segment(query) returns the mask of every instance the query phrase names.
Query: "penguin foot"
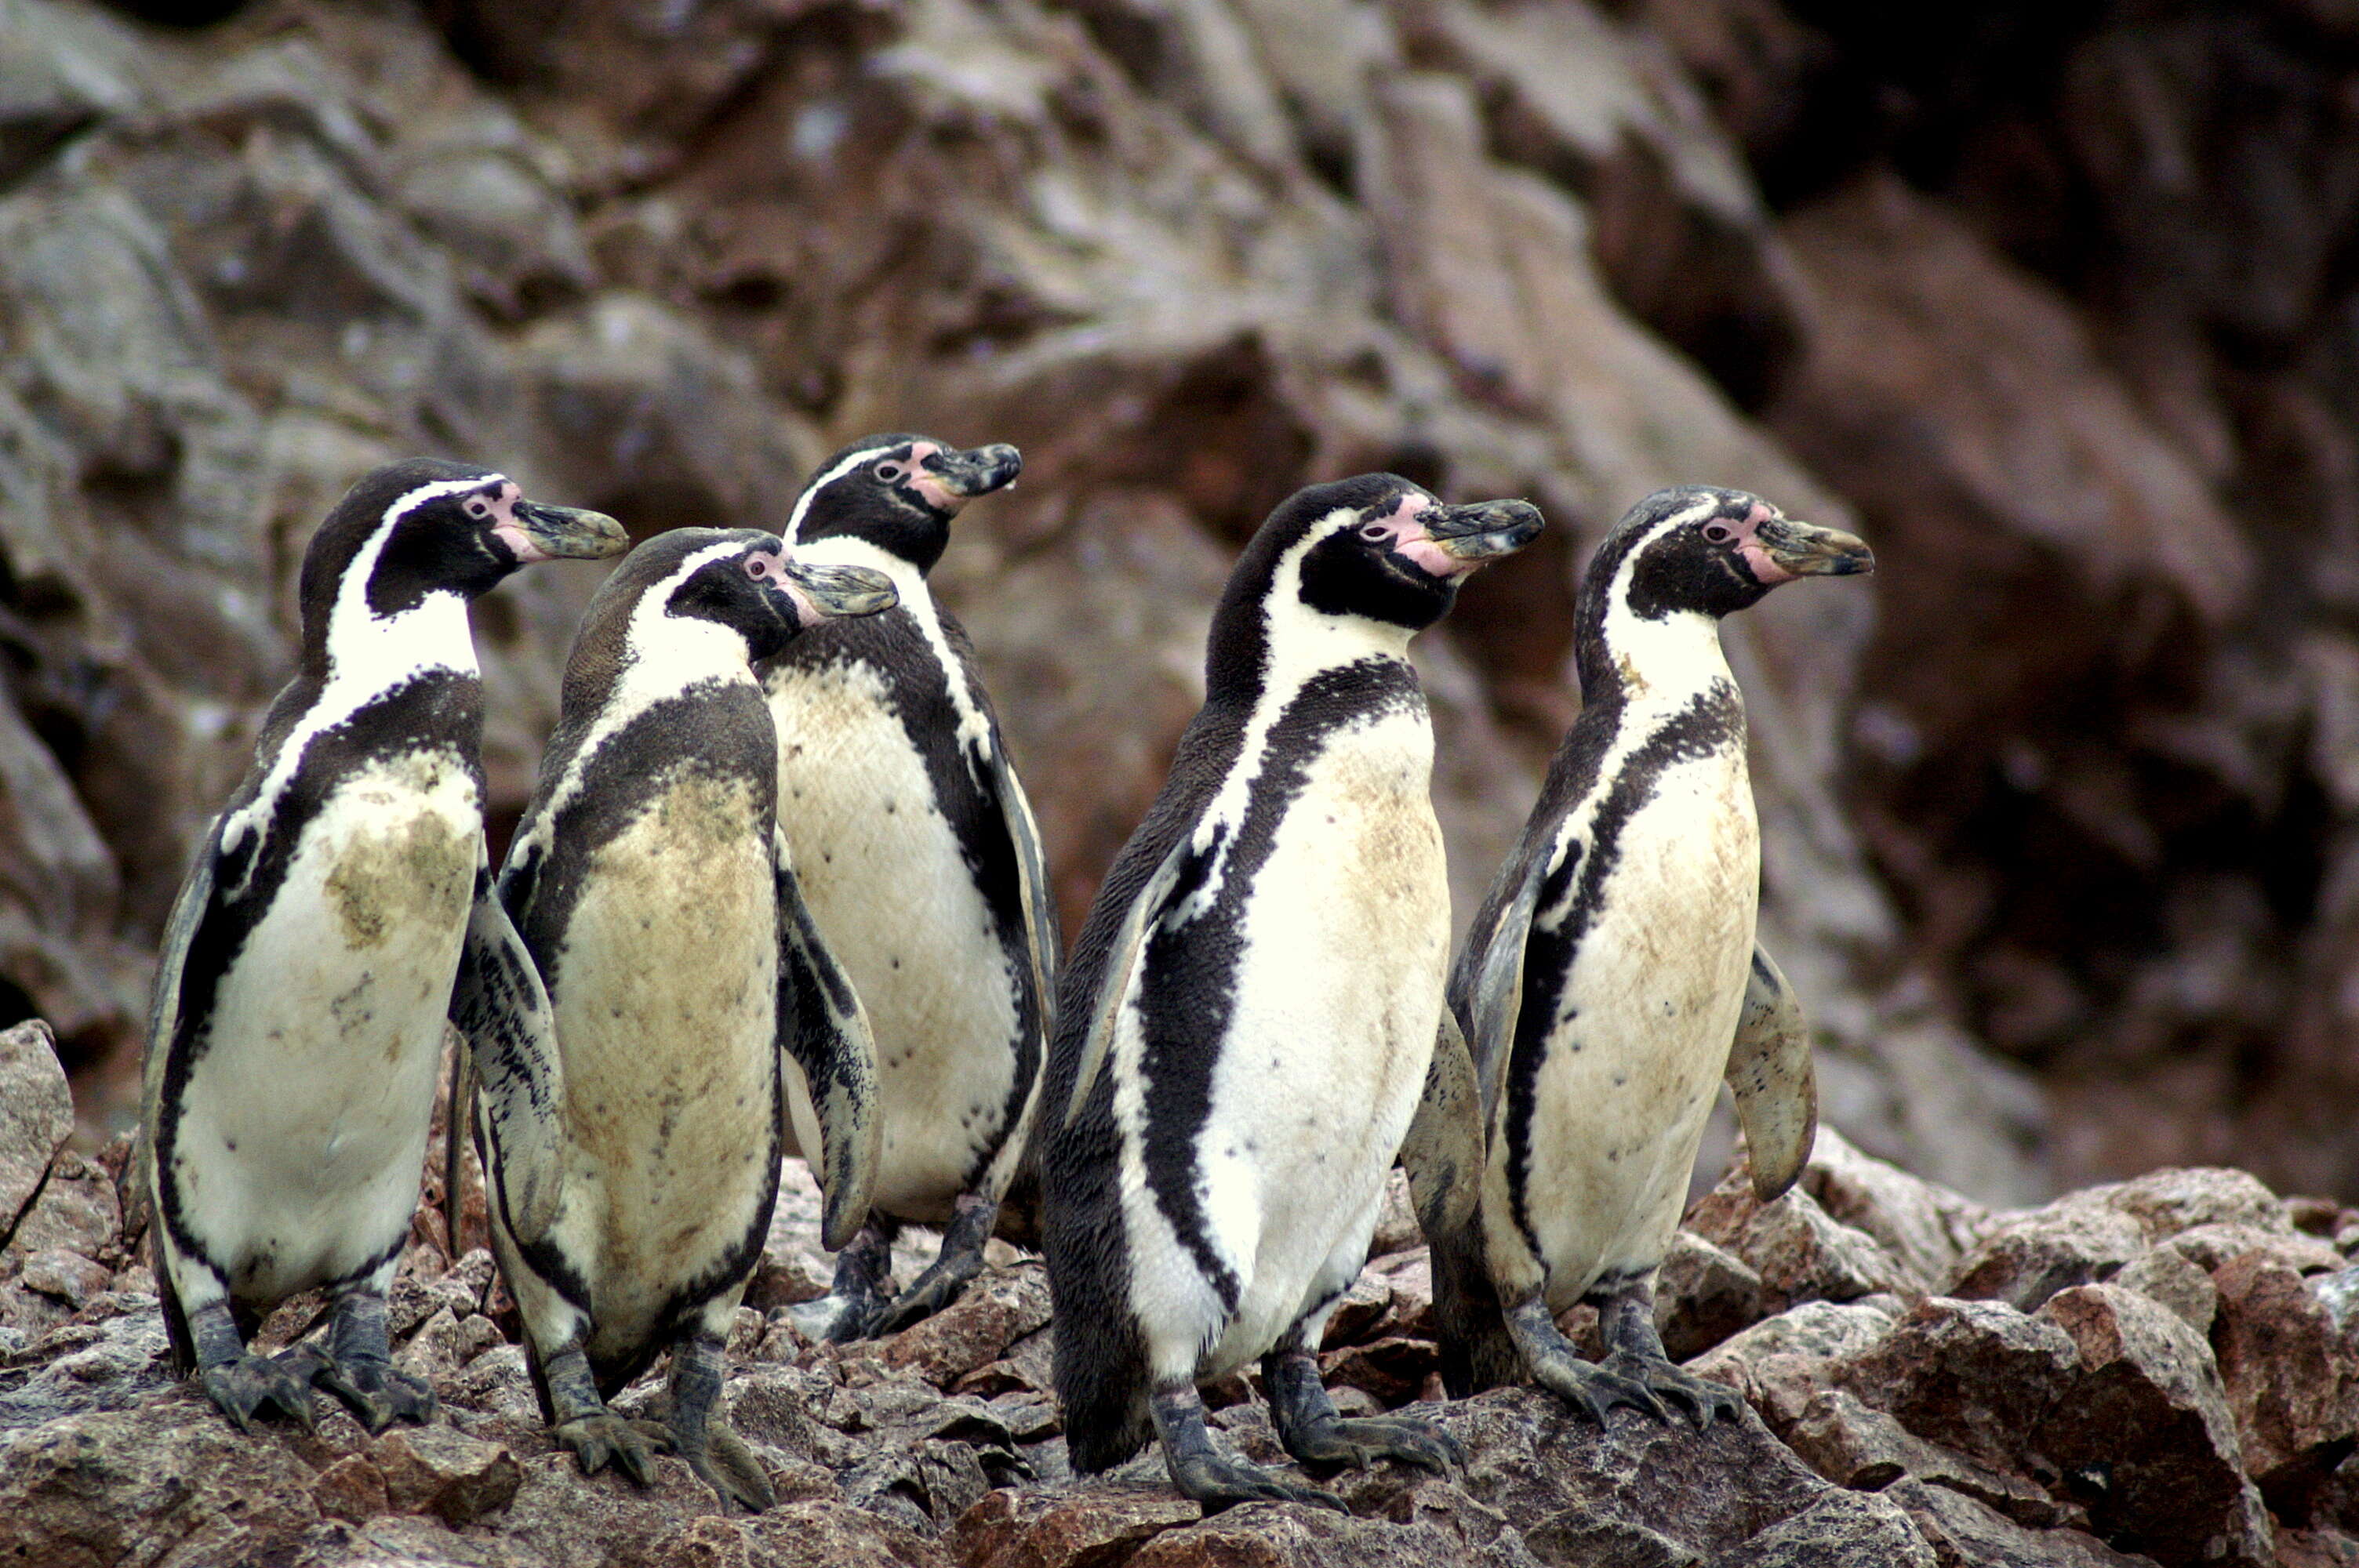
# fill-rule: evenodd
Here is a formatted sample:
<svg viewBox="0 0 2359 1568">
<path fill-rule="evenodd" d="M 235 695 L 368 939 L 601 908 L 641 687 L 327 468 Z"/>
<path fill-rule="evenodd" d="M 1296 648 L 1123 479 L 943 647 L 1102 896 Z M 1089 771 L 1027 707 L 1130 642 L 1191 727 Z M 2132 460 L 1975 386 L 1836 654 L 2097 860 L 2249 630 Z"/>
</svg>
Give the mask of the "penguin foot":
<svg viewBox="0 0 2359 1568">
<path fill-rule="evenodd" d="M 1284 1433 L 1288 1452 L 1304 1464 L 1349 1464 L 1366 1470 L 1380 1459 L 1391 1459 L 1439 1473 L 1464 1464 L 1464 1450 L 1454 1437 L 1431 1423 L 1395 1417 L 1348 1419 L 1339 1417 L 1298 1433 Z"/>
<path fill-rule="evenodd" d="M 1658 1421 L 1669 1422 L 1669 1411 L 1647 1381 L 1605 1366 L 1588 1362 L 1567 1346 L 1561 1354 L 1532 1358 L 1531 1366 L 1536 1382 L 1586 1412 L 1603 1430 L 1607 1425 L 1607 1411 L 1617 1406 L 1637 1410 Z"/>
<path fill-rule="evenodd" d="M 714 1488 L 725 1503 L 734 1501 L 752 1512 L 766 1512 L 777 1504 L 776 1492 L 750 1445 L 731 1429 L 715 1422 L 706 1424 L 704 1446 L 693 1452 L 673 1433 L 675 1450 L 689 1463 L 694 1473 Z"/>
<path fill-rule="evenodd" d="M 860 1337 L 879 1337 L 902 1331 L 950 1306 L 984 1269 L 984 1249 L 995 1227 L 1000 1205 L 973 1193 L 957 1197 L 952 1221 L 946 1227 L 937 1256 L 905 1292 L 879 1307 L 863 1326 Z"/>
<path fill-rule="evenodd" d="M 1209 1451 L 1180 1456 L 1171 1454 L 1167 1448 L 1167 1465 L 1175 1487 L 1181 1494 L 1199 1503 L 1206 1516 L 1245 1503 L 1263 1501 L 1304 1503 L 1348 1514 L 1350 1509 L 1339 1496 L 1317 1487 L 1289 1481 L 1255 1466 L 1231 1461 Z"/>
<path fill-rule="evenodd" d="M 550 1439 L 573 1453 L 582 1475 L 593 1475 L 611 1462 L 642 1488 L 653 1484 L 653 1455 L 669 1444 L 669 1432 L 655 1423 L 632 1422 L 603 1412 L 575 1417 L 549 1428 Z"/>
<path fill-rule="evenodd" d="M 310 1346 L 298 1346 L 299 1350 L 311 1350 L 310 1382 L 337 1398 L 372 1435 L 380 1433 L 397 1418 L 423 1424 L 432 1422 L 439 1410 L 438 1399 L 428 1383 L 381 1360 L 355 1358 L 340 1361 Z"/>
<path fill-rule="evenodd" d="M 307 1369 L 272 1358 L 245 1354 L 202 1369 L 199 1377 L 208 1395 L 242 1433 L 254 1433 L 254 1417 L 267 1406 L 274 1406 L 309 1433 L 315 1429 L 315 1414 L 310 1394 L 311 1379 Z"/>
<path fill-rule="evenodd" d="M 1684 1370 L 1668 1359 L 1617 1351 L 1608 1355 L 1601 1366 L 1606 1370 L 1641 1384 L 1655 1394 L 1683 1406 L 1699 1430 L 1708 1429 L 1715 1418 L 1723 1416 L 1732 1421 L 1740 1420 L 1745 1401 L 1734 1389 Z"/>
</svg>

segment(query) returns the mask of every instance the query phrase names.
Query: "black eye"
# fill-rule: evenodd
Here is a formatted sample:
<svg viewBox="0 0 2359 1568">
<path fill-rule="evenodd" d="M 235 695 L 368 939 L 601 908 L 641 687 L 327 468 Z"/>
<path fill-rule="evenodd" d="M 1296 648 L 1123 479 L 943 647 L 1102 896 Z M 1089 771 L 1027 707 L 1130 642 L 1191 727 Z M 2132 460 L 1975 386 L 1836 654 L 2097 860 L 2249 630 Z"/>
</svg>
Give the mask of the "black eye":
<svg viewBox="0 0 2359 1568">
<path fill-rule="evenodd" d="M 491 507 L 489 503 L 485 498 L 479 496 L 469 497 L 465 503 L 465 509 L 469 515 L 478 520 L 490 515 Z"/>
<path fill-rule="evenodd" d="M 1362 525 L 1358 531 L 1362 538 L 1370 542 L 1379 542 L 1388 540 L 1391 536 L 1391 530 L 1387 525 L 1380 523 L 1372 523 Z"/>
<path fill-rule="evenodd" d="M 1734 531 L 1725 524 L 1714 523 L 1706 525 L 1702 530 L 1703 536 L 1709 541 L 1715 544 L 1726 544 L 1734 537 Z"/>
<path fill-rule="evenodd" d="M 749 577 L 757 579 L 766 579 L 770 573 L 772 564 L 770 557 L 764 556 L 756 556 L 747 558 L 745 563 L 745 570 Z"/>
<path fill-rule="evenodd" d="M 895 483 L 903 478 L 907 470 L 901 463 L 889 459 L 876 463 L 872 470 L 877 479 L 887 483 Z"/>
</svg>

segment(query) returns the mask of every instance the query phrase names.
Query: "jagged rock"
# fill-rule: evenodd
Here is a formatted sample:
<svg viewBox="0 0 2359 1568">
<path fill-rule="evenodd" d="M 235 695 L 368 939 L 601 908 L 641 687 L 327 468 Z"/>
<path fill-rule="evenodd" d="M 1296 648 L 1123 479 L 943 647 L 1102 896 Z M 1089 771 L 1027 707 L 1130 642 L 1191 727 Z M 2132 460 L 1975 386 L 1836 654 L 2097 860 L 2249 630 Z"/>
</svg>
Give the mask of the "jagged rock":
<svg viewBox="0 0 2359 1568">
<path fill-rule="evenodd" d="M 1873 1344 L 1846 1357 L 1834 1368 L 1833 1381 L 1866 1404 L 1893 1415 L 1910 1432 L 1996 1469 L 2009 1469 L 2020 1462 L 2026 1438 L 2071 1384 L 2078 1364 L 2072 1339 L 2055 1324 L 1995 1303 L 1929 1298 L 1919 1303 Z"/>
<path fill-rule="evenodd" d="M 65 1073 L 57 1057 L 53 1036 L 47 1023 L 36 1018 L 0 1032 L 0 1245 L 14 1232 L 46 1180 L 52 1162 L 73 1131 L 73 1103 Z"/>
<path fill-rule="evenodd" d="M 2169 1568 L 2211 1561 L 2262 1565 L 2270 1562 L 2270 1523 L 2260 1497 L 2243 1473 L 2236 1429 L 2207 1345 L 2173 1313 L 2133 1292 L 2107 1285 L 2076 1286 L 2049 1299 L 2033 1323 L 2069 1336 L 2080 1364 L 2049 1404 L 2021 1428 L 2031 1450 L 2060 1467 L 2062 1486 L 2086 1502 L 2093 1529 L 2118 1545 L 2146 1552 Z"/>
<path fill-rule="evenodd" d="M 2210 1338 L 2238 1433 L 2244 1468 L 2281 1516 L 2305 1520 L 2310 1493 L 2359 1444 L 2359 1344 L 2297 1271 L 2266 1253 L 2253 1251 L 2226 1261 L 2211 1277 L 2217 1290 L 2218 1315 Z"/>
<path fill-rule="evenodd" d="M 660 1568 L 949 1568 L 952 1560 L 927 1539 L 866 1511 L 831 1502 L 790 1502 L 756 1518 L 704 1518 L 689 1521 L 656 1539 L 647 1548 L 646 1561 Z"/>
<path fill-rule="evenodd" d="M 465 1526 L 510 1504 L 524 1479 L 517 1459 L 505 1447 L 471 1437 L 449 1426 L 429 1425 L 386 1433 L 371 1445 L 371 1459 L 383 1480 L 392 1508 L 398 1512 L 430 1512 L 454 1527 Z"/>
<path fill-rule="evenodd" d="M 1767 1206 L 1752 1197 L 1749 1175 L 1736 1169 L 1690 1210 L 1687 1227 L 1734 1254 L 1760 1276 L 1764 1307 L 1779 1309 L 1813 1299 L 1841 1302 L 1884 1292 L 1923 1292 L 1934 1282 L 1916 1275 L 1865 1232 L 1833 1220 L 1807 1189 L 1798 1186 Z"/>
<path fill-rule="evenodd" d="M 962 1375 L 996 1359 L 1012 1343 L 1049 1324 L 1050 1312 L 1045 1270 L 1035 1262 L 974 1281 L 951 1306 L 886 1341 L 881 1355 L 889 1365 L 910 1368 L 939 1387 L 952 1384 Z"/>
<path fill-rule="evenodd" d="M 2209 1336 L 2217 1310 L 2218 1292 L 2211 1275 L 2190 1259 L 2184 1251 L 2167 1247 L 2151 1249 L 2119 1271 L 2108 1281 L 2121 1288 L 2136 1291 L 2171 1309 L 2199 1335 Z"/>
<path fill-rule="evenodd" d="M 1741 1258 L 1685 1228 L 1676 1234 L 1658 1273 L 1655 1317 L 1669 1353 L 1675 1361 L 1688 1361 L 1757 1321 L 1765 1314 L 1762 1276 Z"/>
<path fill-rule="evenodd" d="M 1117 1560 L 1125 1552 L 1163 1531 L 1195 1521 L 1201 1513 L 1196 1505 L 1160 1486 L 1117 1486 L 1086 1482 L 1069 1492 L 1049 1494 L 994 1490 L 963 1513 L 944 1541 L 952 1557 L 969 1568 L 1084 1568 L 1088 1564 Z"/>
<path fill-rule="evenodd" d="M 1794 1418 L 1773 1428 L 1817 1474 L 1852 1490 L 1879 1491 L 1906 1476 L 1975 1499 L 2019 1523 L 2042 1529 L 2058 1523 L 2066 1514 L 2044 1488 L 2022 1476 L 1995 1470 L 1914 1435 L 1889 1414 L 1869 1408 L 1843 1390 L 1824 1390 L 1814 1395 Z"/>
<path fill-rule="evenodd" d="M 1799 1182 L 1833 1220 L 1871 1236 L 1915 1278 L 1935 1287 L 1951 1281 L 1963 1256 L 1992 1220 L 1991 1210 L 1857 1149 L 1835 1129 L 1821 1125 Z"/>
<path fill-rule="evenodd" d="M 2327 1242 L 2282 1228 L 2267 1228 L 2233 1223 L 2198 1225 L 2171 1237 L 2161 1245 L 2185 1256 L 2208 1271 L 2215 1271 L 2234 1258 L 2256 1252 L 2266 1254 L 2304 1274 L 2337 1271 L 2344 1265 L 2343 1257 Z"/>
<path fill-rule="evenodd" d="M 2116 1551 L 2083 1531 L 2071 1529 L 2030 1529 L 1947 1485 L 1908 1477 L 1883 1489 L 1882 1495 L 1903 1508 L 1931 1549 L 1940 1568 L 2148 1568 L 2154 1560 Z"/>
<path fill-rule="evenodd" d="M 1837 1491 L 1714 1560 L 1717 1568 L 1933 1568 L 1937 1559 L 1905 1511 L 1887 1498 Z"/>
<path fill-rule="evenodd" d="M 393 1506 L 386 1475 L 366 1456 L 353 1454 L 336 1461 L 320 1473 L 310 1490 L 313 1503 L 323 1517 L 357 1524 L 391 1511 Z"/>
</svg>

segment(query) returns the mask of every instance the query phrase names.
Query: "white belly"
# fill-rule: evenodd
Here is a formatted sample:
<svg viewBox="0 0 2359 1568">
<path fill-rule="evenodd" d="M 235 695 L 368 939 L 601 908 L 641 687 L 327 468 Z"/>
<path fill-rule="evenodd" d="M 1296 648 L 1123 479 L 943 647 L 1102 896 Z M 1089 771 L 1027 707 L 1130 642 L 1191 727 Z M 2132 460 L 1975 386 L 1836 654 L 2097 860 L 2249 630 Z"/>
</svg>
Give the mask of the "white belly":
<svg viewBox="0 0 2359 1568">
<path fill-rule="evenodd" d="M 932 784 L 886 698 L 883 679 L 864 665 L 812 671 L 788 668 L 771 677 L 772 713 L 780 737 L 779 809 L 808 907 L 866 1009 L 879 1059 L 883 1141 L 874 1206 L 903 1219 L 940 1223 L 973 1173 L 979 1151 L 999 1146 L 1016 1069 L 1016 980 L 950 824 L 935 806 Z"/>
<path fill-rule="evenodd" d="M 451 756 L 425 752 L 357 772 L 336 790 L 306 831 L 277 897 L 217 989 L 208 1045 L 190 1074 L 175 1139 L 172 1178 L 181 1210 L 209 1259 L 230 1271 L 232 1294 L 260 1304 L 350 1275 L 401 1240 L 415 1206 L 449 1000 L 469 911 L 481 829 L 480 799 L 469 772 Z"/>
<path fill-rule="evenodd" d="M 1345 1287 L 1363 1264 L 1385 1180 L 1418 1102 L 1440 1021 L 1450 923 L 1442 840 L 1430 801 L 1430 731 L 1421 713 L 1396 714 L 1337 735 L 1315 764 L 1254 885 L 1234 1011 L 1213 1077 L 1212 1114 L 1197 1142 L 1199 1185 L 1212 1244 L 1242 1284 L 1236 1310 L 1194 1343 L 1212 1346 L 1193 1369 L 1212 1378 L 1259 1357 L 1313 1304 Z M 1158 1376 L 1177 1375 L 1180 1343 L 1157 1345 L 1149 1335 Z M 1180 1303 L 1201 1293 L 1178 1278 L 1140 1294 Z M 1151 1195 L 1129 1201 L 1133 1236 L 1141 1235 Z M 1176 1249 L 1158 1267 L 1192 1275 L 1193 1262 Z M 1159 1217 L 1145 1234 L 1169 1235 Z"/>
<path fill-rule="evenodd" d="M 1538 1087 L 1526 1205 L 1547 1272 L 1546 1295 L 1551 1310 L 1560 1311 L 1579 1299 L 1602 1275 L 1653 1267 L 1665 1253 L 1682 1210 L 1699 1141 L 1723 1075 L 1740 1011 L 1754 935 L 1758 884 L 1758 832 L 1741 752 L 1681 765 L 1662 776 L 1652 802 L 1631 818 L 1596 921 L 1575 959 Z M 1495 1142 L 1484 1202 L 1493 1226 L 1506 1218 L 1506 1143 Z"/>
<path fill-rule="evenodd" d="M 745 785 L 691 776 L 599 850 L 566 930 L 552 1001 L 564 1075 L 568 1162 L 552 1239 L 591 1286 L 594 1357 L 643 1344 L 676 1292 L 720 1260 L 753 1227 L 775 1173 L 771 1165 L 777 954 L 773 871 Z"/>
</svg>

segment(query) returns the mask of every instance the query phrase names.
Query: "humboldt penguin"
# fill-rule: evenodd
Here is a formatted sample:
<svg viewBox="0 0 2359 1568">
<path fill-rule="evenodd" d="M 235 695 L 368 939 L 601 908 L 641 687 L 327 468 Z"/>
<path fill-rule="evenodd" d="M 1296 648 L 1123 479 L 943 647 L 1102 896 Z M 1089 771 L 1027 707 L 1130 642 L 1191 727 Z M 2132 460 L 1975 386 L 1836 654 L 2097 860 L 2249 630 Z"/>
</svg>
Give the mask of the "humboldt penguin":
<svg viewBox="0 0 2359 1568">
<path fill-rule="evenodd" d="M 1687 486 L 1642 500 L 1600 545 L 1578 595 L 1575 651 L 1585 706 L 1553 760 L 1536 810 L 1473 922 L 1451 979 L 1451 1007 L 1472 1052 L 1467 1138 L 1434 1141 L 1481 1164 L 1478 1203 L 1447 1219 L 1430 1219 L 1444 1379 L 1453 1396 L 1528 1376 L 1600 1421 L 1617 1404 L 1665 1417 L 1669 1400 L 1703 1424 L 1742 1406 L 1736 1392 L 1671 1365 L 1654 1324 L 1653 1280 L 1680 1221 L 1702 1128 L 1722 1079 L 1730 1081 L 1764 1197 L 1788 1186 L 1808 1155 L 1816 1114 L 1807 1039 L 1790 989 L 1755 940 L 1760 860 L 1742 697 L 1720 646 L 1719 622 L 1795 578 L 1870 572 L 1871 552 L 1853 535 L 1790 519 L 1751 493 Z M 1604 1360 L 1582 1359 L 1552 1318 L 1585 1300 L 1599 1310 Z"/>
<path fill-rule="evenodd" d="M 591 1474 L 611 1461 L 645 1484 L 653 1450 L 669 1446 L 726 1498 L 760 1510 L 774 1499 L 759 1465 L 715 1411 L 730 1319 L 759 1256 L 773 1210 L 788 1116 L 806 1119 L 804 1148 L 821 1147 L 826 1233 L 840 1247 L 868 1212 L 876 1152 L 873 1048 L 856 1000 L 810 920 L 775 814 L 776 739 L 752 665 L 828 616 L 875 613 L 894 601 L 890 582 L 858 568 L 806 566 L 765 532 L 680 528 L 638 546 L 588 607 L 565 673 L 560 720 L 495 889 L 471 930 L 452 1009 L 481 1079 L 474 1129 L 487 1173 L 495 1252 L 519 1305 L 531 1378 L 554 1438 Z M 603 1403 L 669 1350 L 669 1411 L 660 1427 L 615 1418 Z"/>
<path fill-rule="evenodd" d="M 174 1360 L 243 1431 L 266 1406 L 311 1425 L 310 1387 L 326 1388 L 374 1432 L 395 1417 L 430 1418 L 432 1390 L 390 1366 L 385 1302 L 416 1204 L 447 1008 L 483 849 L 482 688 L 467 605 L 528 561 L 619 555 L 628 541 L 611 518 L 527 501 L 505 475 L 453 462 L 417 459 L 375 469 L 353 485 L 312 536 L 299 572 L 299 668 L 266 712 L 252 768 L 206 835 L 171 914 L 155 980 L 145 1068 L 142 1162 L 153 1215 L 154 1262 Z M 244 1344 L 263 1315 L 290 1294 L 324 1288 L 334 1304 L 328 1346 L 304 1343 L 266 1359 Z"/>
<path fill-rule="evenodd" d="M 1440 1024 L 1451 917 L 1441 838 L 1430 796 L 1433 733 L 1408 643 L 1448 611 L 1466 573 L 1527 543 L 1542 522 L 1525 502 L 1444 505 L 1410 481 L 1380 473 L 1306 488 L 1276 509 L 1245 550 L 1216 609 L 1207 645 L 1205 703 L 1180 740 L 1166 786 L 1110 870 L 1064 971 L 1038 1128 L 1042 1233 L 1057 1324 L 1053 1363 L 1074 1468 L 1086 1474 L 1118 1465 L 1158 1436 L 1173 1482 L 1209 1511 L 1256 1498 L 1343 1505 L 1331 1494 L 1226 1458 L 1211 1444 L 1196 1385 L 1260 1358 L 1277 1436 L 1295 1459 L 1322 1464 L 1390 1457 L 1438 1469 L 1456 1452 L 1447 1434 L 1415 1420 L 1342 1420 L 1320 1383 L 1315 1355 L 1328 1314 L 1364 1264 L 1387 1173 L 1419 1105 Z"/>
<path fill-rule="evenodd" d="M 975 1275 L 1027 1138 L 1046 1041 L 1059 940 L 1039 838 L 962 628 L 931 596 L 926 576 L 945 550 L 952 519 L 968 501 L 1006 486 L 1021 467 L 1016 448 L 1000 444 L 964 451 L 927 437 L 887 433 L 854 442 L 826 462 L 797 499 L 785 531 L 798 559 L 868 567 L 891 579 L 900 600 L 890 611 L 818 626 L 761 667 L 779 743 L 779 812 L 811 914 L 860 996 L 876 1039 L 881 1081 L 882 1150 L 871 1219 L 840 1257 L 831 1295 L 797 1312 L 798 1321 L 839 1341 L 898 1331 L 947 1305 Z M 890 1245 L 903 1222 L 943 1227 L 938 1257 L 897 1298 L 892 1293 Z"/>
</svg>

